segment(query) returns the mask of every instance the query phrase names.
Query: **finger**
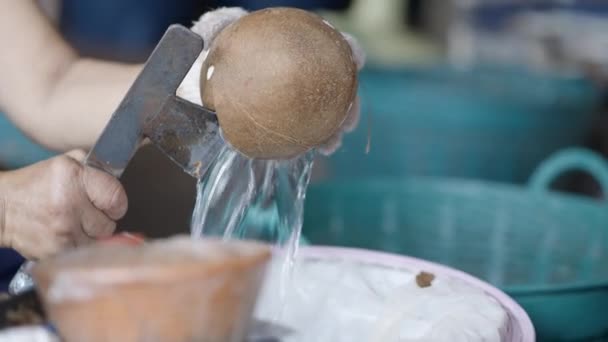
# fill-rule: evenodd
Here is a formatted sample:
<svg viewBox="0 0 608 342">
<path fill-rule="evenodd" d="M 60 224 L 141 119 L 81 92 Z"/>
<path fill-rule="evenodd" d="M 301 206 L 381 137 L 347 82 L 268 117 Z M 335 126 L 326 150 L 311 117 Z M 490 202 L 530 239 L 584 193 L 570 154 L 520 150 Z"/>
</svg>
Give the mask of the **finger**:
<svg viewBox="0 0 608 342">
<path fill-rule="evenodd" d="M 328 156 L 332 154 L 341 146 L 342 138 L 342 132 L 340 131 L 335 134 L 324 144 L 318 148 L 318 151 L 322 154 L 326 156 Z"/>
<path fill-rule="evenodd" d="M 359 96 L 356 96 L 342 125 L 339 132 L 338 132 L 325 143 L 317 149 L 322 154 L 327 156 L 333 154 L 342 144 L 342 139 L 343 133 L 352 132 L 358 125 L 360 117 L 360 101 Z M 357 70 L 361 70 L 364 66 L 366 57 L 364 51 L 358 42 L 354 37 L 347 33 L 342 32 L 343 36 L 351 48 L 353 60 L 357 66 Z"/>
<path fill-rule="evenodd" d="M 92 205 L 85 207 L 81 213 L 81 227 L 84 234 L 90 239 L 95 239 L 108 237 L 112 235 L 116 227 L 116 223 L 107 216 L 100 210 L 99 210 Z"/>
<path fill-rule="evenodd" d="M 354 101 L 350 108 L 346 118 L 341 127 L 339 132 L 335 134 L 325 143 L 317 149 L 321 154 L 328 156 L 334 153 L 342 144 L 342 139 L 343 133 L 351 132 L 355 129 L 358 124 L 360 115 L 360 103 L 359 96 L 356 96 Z"/>
<path fill-rule="evenodd" d="M 205 46 L 204 48 L 208 50 L 209 45 L 218 34 L 222 30 L 227 26 L 241 17 L 247 14 L 247 11 L 239 7 L 228 7 L 224 8 L 220 8 L 216 10 L 205 13 L 199 19 L 193 26 L 191 30 L 199 35 L 203 38 Z"/>
<path fill-rule="evenodd" d="M 112 220 L 117 220 L 124 216 L 127 210 L 128 204 L 126 193 L 121 183 L 114 177 L 102 171 L 89 167 L 83 167 L 83 185 L 89 200 L 96 208 L 100 210 Z"/>
<path fill-rule="evenodd" d="M 203 14 L 193 26 L 191 30 L 202 37 L 205 45 L 204 50 L 198 57 L 180 85 L 176 92 L 178 96 L 193 103 L 203 106 L 200 91 L 200 78 L 202 66 L 207 54 L 210 44 L 220 31 L 230 24 L 248 13 L 241 8 L 235 7 L 231 8 L 222 8 Z"/>
<path fill-rule="evenodd" d="M 361 70 L 365 64 L 366 56 L 365 52 L 357 40 L 351 35 L 342 31 L 343 36 L 350 46 L 352 52 L 353 58 L 357 67 L 357 70 Z"/>
<path fill-rule="evenodd" d="M 67 156 L 79 162 L 79 163 L 83 163 L 86 157 L 86 152 L 80 149 L 75 149 L 77 150 L 72 150 L 64 154 Z"/>
<path fill-rule="evenodd" d="M 342 130 L 347 133 L 352 132 L 357 126 L 359 122 L 360 114 L 360 100 L 359 96 L 356 96 L 354 101 L 344 122 L 342 125 Z"/>
</svg>

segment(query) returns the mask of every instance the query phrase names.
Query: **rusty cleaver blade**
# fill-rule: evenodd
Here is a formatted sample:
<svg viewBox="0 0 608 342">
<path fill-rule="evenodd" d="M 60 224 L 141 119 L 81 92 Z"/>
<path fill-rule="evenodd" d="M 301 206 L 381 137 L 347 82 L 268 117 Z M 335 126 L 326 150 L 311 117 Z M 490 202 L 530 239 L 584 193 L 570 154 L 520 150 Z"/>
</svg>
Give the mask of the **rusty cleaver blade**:
<svg viewBox="0 0 608 342">
<path fill-rule="evenodd" d="M 175 95 L 177 89 L 201 52 L 204 45 L 202 38 L 188 29 L 180 25 L 171 25 L 150 56 L 143 69 L 120 104 L 86 159 L 86 164 L 105 171 L 117 177 L 121 176 L 143 139 L 147 138 L 185 171 L 194 177 L 199 178 L 204 174 L 212 160 L 217 156 L 224 143 L 220 133 L 216 114 L 200 106 L 180 98 Z"/>
</svg>

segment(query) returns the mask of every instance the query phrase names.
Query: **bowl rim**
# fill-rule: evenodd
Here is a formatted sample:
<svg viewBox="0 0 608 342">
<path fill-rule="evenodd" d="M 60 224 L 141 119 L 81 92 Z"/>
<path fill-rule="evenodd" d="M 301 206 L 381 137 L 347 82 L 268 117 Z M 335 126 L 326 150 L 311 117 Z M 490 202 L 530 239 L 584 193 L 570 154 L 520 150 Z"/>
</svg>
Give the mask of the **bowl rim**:
<svg viewBox="0 0 608 342">
<path fill-rule="evenodd" d="M 407 256 L 379 251 L 358 248 L 327 246 L 321 245 L 308 245 L 298 247 L 298 257 L 309 257 L 322 259 L 329 257 L 354 260 L 366 263 L 375 263 L 387 266 L 406 267 L 421 269 L 435 273 L 452 277 L 462 280 L 474 287 L 480 289 L 497 300 L 507 311 L 513 317 L 512 322 L 519 327 L 519 336 L 514 332 L 515 341 L 522 342 L 536 342 L 536 333 L 534 327 L 530 318 L 523 308 L 504 292 L 488 283 L 473 276 L 467 273 L 441 264 Z"/>
</svg>

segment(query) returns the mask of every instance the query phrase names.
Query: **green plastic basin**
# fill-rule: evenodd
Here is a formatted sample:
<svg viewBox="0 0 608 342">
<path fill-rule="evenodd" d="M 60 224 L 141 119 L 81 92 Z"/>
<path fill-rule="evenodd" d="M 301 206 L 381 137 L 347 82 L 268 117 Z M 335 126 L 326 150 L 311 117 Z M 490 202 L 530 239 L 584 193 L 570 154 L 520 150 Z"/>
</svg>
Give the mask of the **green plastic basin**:
<svg viewBox="0 0 608 342">
<path fill-rule="evenodd" d="M 526 187 L 488 182 L 449 179 L 415 178 L 400 181 L 387 179 L 371 180 L 350 180 L 312 185 L 307 194 L 303 234 L 314 244 L 334 245 L 372 249 L 407 255 L 440 263 L 462 270 L 498 286 L 520 303 L 531 317 L 541 341 L 573 340 L 605 335 L 608 330 L 608 203 L 595 199 L 547 191 L 551 183 L 559 174 L 575 169 L 581 169 L 595 176 L 604 189 L 608 189 L 608 166 L 603 158 L 585 150 L 573 149 L 558 153 L 541 165 Z"/>
<path fill-rule="evenodd" d="M 462 71 L 447 67 L 422 70 L 383 69 L 371 68 L 363 70 L 360 76 L 360 95 L 362 99 L 362 118 L 356 131 L 345 136 L 342 149 L 330 158 L 322 161 L 327 179 L 418 176 L 435 176 L 480 179 L 524 183 L 538 164 L 551 154 L 564 148 L 582 144 L 596 119 L 600 93 L 591 83 L 581 78 L 531 73 L 520 69 L 483 67 Z M 371 138 L 370 153 L 365 154 L 369 134 Z"/>
</svg>

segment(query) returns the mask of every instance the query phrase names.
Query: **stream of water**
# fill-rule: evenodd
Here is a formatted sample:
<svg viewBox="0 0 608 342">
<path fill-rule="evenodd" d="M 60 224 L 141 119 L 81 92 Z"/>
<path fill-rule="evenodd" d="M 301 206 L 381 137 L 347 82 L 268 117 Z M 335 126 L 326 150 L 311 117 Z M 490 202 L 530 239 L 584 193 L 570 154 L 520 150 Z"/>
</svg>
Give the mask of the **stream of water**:
<svg viewBox="0 0 608 342">
<path fill-rule="evenodd" d="M 222 150 L 205 175 L 197 185 L 197 197 L 192 219 L 191 234 L 194 239 L 208 236 L 221 237 L 226 240 L 233 239 L 251 239 L 265 241 L 282 247 L 283 256 L 279 299 L 285 298 L 289 289 L 302 229 L 305 194 L 310 178 L 314 155 L 312 151 L 290 160 L 281 161 L 248 159 L 227 145 Z M 276 320 L 281 316 L 282 308 L 276 315 Z"/>
</svg>

